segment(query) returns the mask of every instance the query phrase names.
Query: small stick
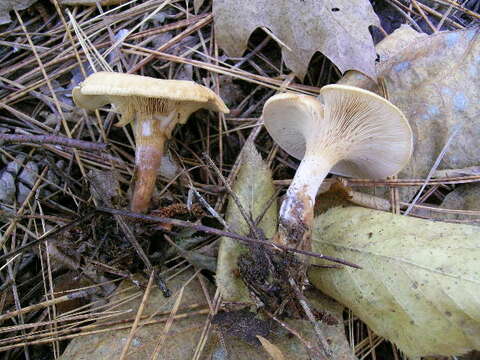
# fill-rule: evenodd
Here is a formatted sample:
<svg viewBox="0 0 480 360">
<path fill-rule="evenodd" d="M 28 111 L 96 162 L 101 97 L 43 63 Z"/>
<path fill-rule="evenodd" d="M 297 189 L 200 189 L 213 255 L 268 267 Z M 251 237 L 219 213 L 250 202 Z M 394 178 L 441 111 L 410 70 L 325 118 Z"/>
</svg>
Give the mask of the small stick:
<svg viewBox="0 0 480 360">
<path fill-rule="evenodd" d="M 101 143 L 97 143 L 52 135 L 28 135 L 6 134 L 0 134 L 0 142 L 4 141 L 6 143 L 23 143 L 46 144 L 52 144 L 59 145 L 90 151 L 102 151 L 107 149 L 107 144 Z"/>
<path fill-rule="evenodd" d="M 63 226 L 54 229 L 44 234 L 33 241 L 25 245 L 18 247 L 14 250 L 1 256 L 0 257 L 0 261 L 6 259 L 11 258 L 11 257 L 23 252 L 31 247 L 51 238 L 56 235 L 69 230 L 91 219 L 95 215 L 95 211 L 88 214 Z"/>
<path fill-rule="evenodd" d="M 249 225 L 250 231 L 254 234 L 257 239 L 261 239 L 260 235 L 259 235 L 252 218 L 251 213 L 247 213 L 240 200 L 236 194 L 233 190 L 228 182 L 224 177 L 220 170 L 213 161 L 208 155 L 207 153 L 204 153 L 203 156 L 206 160 L 209 166 L 212 168 L 223 183 L 227 191 L 234 201 L 237 207 L 245 221 Z"/>
<path fill-rule="evenodd" d="M 120 360 L 124 360 L 126 356 L 134 335 L 137 329 L 147 301 L 151 290 L 154 278 L 154 271 L 151 272 L 148 283 L 143 297 L 140 305 L 138 309 L 137 313 L 126 342 L 123 348 L 120 356 Z"/>
<path fill-rule="evenodd" d="M 469 176 L 476 176 L 480 175 L 480 166 L 474 166 L 465 168 L 458 169 L 454 169 L 436 170 L 433 175 L 432 177 L 435 178 L 448 178 L 452 177 Z"/>
<path fill-rule="evenodd" d="M 223 236 L 249 243 L 255 243 L 276 249 L 292 252 L 323 259 L 360 269 L 360 266 L 345 260 L 309 251 L 292 248 L 285 246 L 251 238 L 234 233 L 224 231 L 203 225 L 199 225 L 186 221 L 175 219 L 154 216 L 131 212 L 129 211 L 102 207 L 98 207 L 95 209 L 99 212 L 123 216 L 148 222 L 158 222 L 197 230 L 216 235 Z"/>
<path fill-rule="evenodd" d="M 0 322 L 2 322 L 18 315 L 23 314 L 44 308 L 49 306 L 78 298 L 82 298 L 87 296 L 91 293 L 82 289 L 81 291 L 75 292 L 40 303 L 22 308 L 22 309 L 6 313 L 7 314 L 0 315 Z"/>
<path fill-rule="evenodd" d="M 319 325 L 319 323 L 315 318 L 312 311 L 309 306 L 307 301 L 299 287 L 291 276 L 288 280 L 296 295 L 299 302 L 307 317 L 313 325 L 315 332 L 317 336 L 317 346 L 322 353 L 325 358 L 331 358 L 332 352 L 326 339 Z"/>
</svg>

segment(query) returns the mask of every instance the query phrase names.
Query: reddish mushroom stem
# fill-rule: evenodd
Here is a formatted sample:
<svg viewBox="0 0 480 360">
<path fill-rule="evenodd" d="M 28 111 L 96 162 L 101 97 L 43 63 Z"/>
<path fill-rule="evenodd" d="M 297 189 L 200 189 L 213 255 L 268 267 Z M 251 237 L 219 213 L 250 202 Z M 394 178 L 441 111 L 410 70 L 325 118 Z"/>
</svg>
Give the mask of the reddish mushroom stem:
<svg viewBox="0 0 480 360">
<path fill-rule="evenodd" d="M 171 127 L 167 125 L 176 114 L 176 112 L 172 112 L 169 116 L 161 116 L 161 118 L 138 118 L 134 123 L 134 132 L 136 144 L 135 157 L 135 186 L 131 206 L 132 211 L 137 212 L 146 212 L 149 208 L 156 181 L 157 173 L 161 163 L 166 139 L 170 137 Z"/>
<path fill-rule="evenodd" d="M 136 151 L 135 172 L 135 187 L 132 200 L 131 209 L 135 212 L 144 212 L 148 210 L 156 182 L 157 172 L 160 166 L 163 153 L 163 147 L 164 141 L 158 141 L 159 144 L 155 146 L 151 145 L 137 147 Z"/>
</svg>

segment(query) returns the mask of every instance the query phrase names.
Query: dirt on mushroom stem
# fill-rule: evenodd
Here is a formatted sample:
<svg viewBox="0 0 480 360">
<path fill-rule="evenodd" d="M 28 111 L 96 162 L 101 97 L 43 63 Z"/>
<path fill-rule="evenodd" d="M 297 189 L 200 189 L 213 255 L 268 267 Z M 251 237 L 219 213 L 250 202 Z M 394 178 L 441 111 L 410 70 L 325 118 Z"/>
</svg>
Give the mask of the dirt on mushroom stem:
<svg viewBox="0 0 480 360">
<path fill-rule="evenodd" d="M 304 250 L 311 250 L 310 233 L 310 228 L 313 221 L 315 198 L 321 184 L 334 164 L 330 158 L 320 156 L 317 154 L 306 154 L 302 161 L 288 190 L 280 209 L 279 230 L 273 241 L 283 245 Z"/>
</svg>

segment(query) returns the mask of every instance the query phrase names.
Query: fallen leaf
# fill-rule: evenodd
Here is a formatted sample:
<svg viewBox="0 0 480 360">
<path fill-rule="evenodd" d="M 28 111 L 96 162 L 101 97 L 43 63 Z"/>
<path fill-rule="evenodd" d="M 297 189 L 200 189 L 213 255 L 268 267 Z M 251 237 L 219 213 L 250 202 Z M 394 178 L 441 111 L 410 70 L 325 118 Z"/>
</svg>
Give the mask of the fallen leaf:
<svg viewBox="0 0 480 360">
<path fill-rule="evenodd" d="M 351 189 L 339 182 L 334 182 L 329 188 L 328 190 L 321 193 L 316 197 L 314 209 L 314 214 L 319 215 L 334 207 L 351 205 Z"/>
<path fill-rule="evenodd" d="M 1 1 L 0 2 L 0 25 L 9 23 L 11 20 L 11 16 L 10 18 L 9 12 L 15 10 L 23 10 L 27 8 L 37 1 L 35 0 L 3 0 Z"/>
<path fill-rule="evenodd" d="M 78 336 L 71 341 L 59 360 L 103 360 L 118 359 L 129 335 L 132 322 L 124 322 L 134 318 L 144 294 L 129 281 L 123 281 L 110 301 L 115 311 L 129 311 L 107 320 L 125 321 L 119 325 L 108 327 L 112 331 L 84 336 Z M 167 360 L 192 359 L 198 344 L 201 339 L 204 326 L 208 319 L 209 306 L 204 296 L 204 290 L 198 278 L 194 278 L 185 286 L 177 315 L 184 314 L 181 318 L 175 318 L 162 346 L 159 359 Z M 182 288 L 193 275 L 193 271 L 185 271 L 167 283 L 173 294 L 170 298 L 165 298 L 157 287 L 152 288 L 144 310 L 143 315 L 148 317 L 157 311 L 167 315 L 157 316 L 152 320 L 165 319 L 158 323 L 146 325 L 149 318 L 142 320 L 133 338 L 126 360 L 150 359 L 156 345 L 162 336 L 168 314 L 175 305 Z M 257 345 L 251 345 L 240 339 L 227 336 L 213 326 L 200 359 L 233 359 L 268 360 L 270 356 Z M 301 342 L 294 336 L 289 336 L 288 330 L 278 327 L 274 332 L 265 337 L 283 353 L 286 359 L 306 360 L 310 358 Z M 284 320 L 288 325 L 300 333 L 309 342 L 315 341 L 315 335 L 309 322 L 300 320 Z M 337 333 L 337 325 L 320 324 L 333 342 L 336 337 L 329 334 Z M 213 298 L 214 290 L 208 280 L 203 279 L 206 289 Z M 340 320 L 341 330 L 339 334 L 346 342 L 343 324 Z M 355 358 L 339 358 L 339 360 L 351 360 Z M 134 276 L 138 281 L 141 276 Z M 118 330 L 119 326 L 126 327 Z"/>
<path fill-rule="evenodd" d="M 99 204 L 107 206 L 111 206 L 115 198 L 119 196 L 120 185 L 118 180 L 113 171 L 104 171 L 96 169 L 91 169 L 87 176 L 90 183 L 90 191 L 93 197 Z"/>
<path fill-rule="evenodd" d="M 461 129 L 454 138 L 440 164 L 439 169 L 456 169 L 477 165 L 480 157 L 480 148 L 477 144 L 477 136 L 480 132 L 478 90 L 480 86 L 480 28 L 476 27 L 457 31 L 442 32 L 428 36 L 424 34 L 418 34 L 410 28 L 402 27 L 377 46 L 381 61 L 377 68 L 379 83 L 384 84 L 390 101 L 396 105 L 405 113 L 413 130 L 415 143 L 411 161 L 399 174 L 399 178 L 425 178 L 429 172 L 456 125 L 460 125 Z M 382 94 L 379 86 L 365 76 L 357 72 L 348 72 L 340 83 L 362 87 Z M 409 201 L 418 189 L 414 187 L 400 189 L 401 201 Z"/>
<path fill-rule="evenodd" d="M 14 200 L 15 196 L 15 180 L 12 174 L 6 171 L 2 171 L 1 173 L 0 171 L 0 202 L 2 202 L 8 204 L 12 204 Z M 0 205 L 0 209 L 4 207 Z"/>
<path fill-rule="evenodd" d="M 284 360 L 285 358 L 282 353 L 280 349 L 265 338 L 259 335 L 257 335 L 258 340 L 261 342 L 262 346 L 268 353 L 271 356 L 272 360 Z"/>
<path fill-rule="evenodd" d="M 179 252 L 182 257 L 186 259 L 189 263 L 193 265 L 198 269 L 208 270 L 213 273 L 215 272 L 217 262 L 215 257 L 202 254 L 198 251 L 190 251 L 181 249 Z"/>
<path fill-rule="evenodd" d="M 249 36 L 256 29 L 260 27 L 266 27 L 284 44 L 290 49 L 282 47 L 282 52 L 286 65 L 297 75 L 303 79 L 307 71 L 309 61 L 317 50 L 327 57 L 343 72 L 350 69 L 354 69 L 366 74 L 372 78 L 376 78 L 375 67 L 375 53 L 373 41 L 369 31 L 369 25 L 379 26 L 379 20 L 373 10 L 369 0 L 327 0 L 323 1 L 309 0 L 213 0 L 213 10 L 215 22 L 215 32 L 218 43 L 230 56 L 237 57 L 241 56 L 247 48 Z M 203 1 L 196 1 L 196 10 L 200 7 Z"/>
<path fill-rule="evenodd" d="M 400 54 L 406 49 L 416 40 L 424 40 L 428 38 L 428 35 L 424 33 L 420 33 L 416 31 L 408 25 L 402 25 L 392 34 L 386 37 L 380 42 L 376 45 L 375 50 L 378 55 L 377 59 L 380 67 L 385 63 L 396 55 Z"/>
<path fill-rule="evenodd" d="M 440 207 L 453 210 L 465 210 L 469 211 L 471 210 L 479 212 L 475 215 L 459 214 L 447 214 L 442 217 L 447 219 L 472 221 L 472 225 L 480 225 L 480 184 L 465 184 L 460 186 L 446 196 Z"/>
<path fill-rule="evenodd" d="M 271 171 L 258 153 L 253 144 L 247 143 L 244 149 L 242 163 L 239 173 L 233 186 L 233 191 L 238 197 L 244 209 L 251 214 L 254 220 L 262 214 L 275 194 Z M 239 241 L 224 237 L 221 241 L 218 257 L 216 281 L 225 301 L 240 302 L 251 302 L 249 292 L 241 278 L 237 263 L 239 256 L 247 251 L 246 246 L 242 245 Z M 234 201 L 230 198 L 226 214 L 226 221 L 234 232 L 244 235 L 248 235 L 250 230 Z M 277 225 L 277 202 L 273 201 L 263 217 L 259 225 L 267 238 L 271 238 L 275 233 Z"/>
<path fill-rule="evenodd" d="M 188 283 L 183 291 L 179 312 L 187 314 L 184 319 L 174 319 L 160 353 L 160 358 L 166 360 L 188 359 L 192 358 L 206 320 L 205 315 L 195 314 L 195 310 L 189 314 L 188 308 L 193 306 L 197 309 L 208 309 L 208 304 L 199 280 L 195 278 Z M 78 337 L 72 340 L 60 358 L 62 360 L 94 360 L 119 359 L 122 350 L 130 332 L 131 321 L 127 329 L 117 329 L 110 327 L 111 331 L 92 335 Z M 164 313 L 164 320 L 173 308 L 181 291 L 180 290 L 193 275 L 193 271 L 185 271 L 167 283 L 173 295 L 166 299 L 157 287 L 152 288 L 143 313 L 144 316 L 149 316 L 156 312 Z M 141 322 L 133 338 L 126 360 L 150 359 L 156 345 L 164 330 L 165 322 L 161 322 L 151 325 L 145 325 Z M 107 321 L 134 319 L 142 298 L 143 292 L 133 285 L 131 281 L 123 281 L 109 302 L 113 305 L 119 302 L 123 302 L 115 306 L 115 311 L 129 311 Z M 214 291 L 212 286 L 205 280 L 207 290 L 212 296 Z M 141 281 L 142 277 L 137 275 L 135 279 Z"/>
<path fill-rule="evenodd" d="M 376 333 L 395 343 L 409 357 L 432 355 L 459 355 L 480 347 L 480 252 L 478 228 L 473 226 L 435 222 L 355 207 L 333 209 L 316 218 L 312 239 L 313 251 L 332 256 L 343 258 L 360 265 L 362 269 L 345 267 L 341 269 L 329 269 L 309 268 L 309 278 L 313 285 L 349 308 Z"/>
</svg>

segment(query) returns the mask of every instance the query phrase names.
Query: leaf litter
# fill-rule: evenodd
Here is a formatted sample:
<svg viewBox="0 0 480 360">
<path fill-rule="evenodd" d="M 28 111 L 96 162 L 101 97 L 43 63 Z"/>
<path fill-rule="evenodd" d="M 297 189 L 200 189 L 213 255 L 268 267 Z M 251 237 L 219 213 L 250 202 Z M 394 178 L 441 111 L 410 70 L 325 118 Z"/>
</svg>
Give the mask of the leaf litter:
<svg viewBox="0 0 480 360">
<path fill-rule="evenodd" d="M 150 312 L 136 312 L 146 289 L 150 290 L 143 304 L 166 302 L 156 287 L 146 283 L 152 269 L 158 270 L 157 285 L 169 287 L 174 294 L 166 311 L 179 314 L 185 299 L 175 291 L 193 277 L 190 267 L 204 270 L 184 288 L 183 296 L 190 292 L 189 287 L 195 282 L 192 309 L 201 302 L 201 325 L 194 323 L 196 338 L 182 349 L 198 359 L 206 354 L 234 358 L 231 350 L 245 345 L 243 340 L 211 325 L 215 315 L 238 311 L 239 305 L 225 300 L 212 287 L 219 239 L 210 231 L 221 228 L 227 202 L 235 215 L 230 193 L 222 178 L 234 187 L 248 144 L 253 143 L 267 163 L 258 169 L 272 168 L 274 197 L 292 177 L 296 164 L 274 145 L 262 128 L 259 117 L 263 103 L 276 89 L 317 94 L 320 87 L 335 80 L 341 72 L 351 68 L 375 75 L 373 46 L 367 26 L 379 23 L 367 1 L 358 2 L 368 14 L 358 24 L 352 6 L 332 6 L 325 20 L 354 18 L 358 31 L 341 31 L 318 20 L 318 13 L 290 16 L 292 27 L 313 18 L 291 43 L 292 32 L 284 36 L 286 24 L 252 17 L 253 28 L 241 34 L 234 57 L 220 37 L 212 38 L 212 21 L 226 31 L 215 11 L 228 1 L 211 2 L 153 1 L 136 1 L 117 7 L 93 7 L 61 8 L 42 0 L 17 14 L 10 11 L 11 22 L 1 27 L 1 40 L 0 181 L 7 186 L 0 201 L 1 241 L 1 311 L 9 316 L 2 324 L 0 349 L 7 358 L 60 356 L 68 340 L 81 350 L 92 350 L 79 339 L 113 335 L 122 323 L 125 329 L 114 346 L 120 352 L 128 339 L 127 356 L 144 347 L 134 335 L 148 328 L 141 320 L 133 336 L 130 330 L 136 317 Z M 120 208 L 128 207 L 129 185 L 133 171 L 133 138 L 130 131 L 110 127 L 117 121 L 108 108 L 91 114 L 72 108 L 70 90 L 92 70 L 109 69 L 125 72 L 139 72 L 156 77 L 192 79 L 227 95 L 232 115 L 218 118 L 207 112 L 198 112 L 189 124 L 176 130 L 176 138 L 168 147 L 172 167 L 160 171 L 154 203 L 159 219 L 189 220 L 181 226 L 141 217 L 134 220 L 122 213 L 94 212 L 98 206 Z M 415 7 L 405 7 L 401 1 L 388 1 L 396 22 L 404 22 L 440 38 L 445 35 L 431 29 L 460 29 L 478 18 L 474 5 L 433 7 L 439 2 L 416 1 Z M 309 321 L 285 319 L 264 314 L 262 321 L 273 321 L 283 332 L 266 335 L 263 347 L 253 347 L 251 358 L 288 355 L 281 341 L 287 341 L 303 355 L 318 338 Z M 356 187 L 368 188 L 383 185 L 414 189 L 425 182 L 420 175 L 401 176 L 397 179 L 374 181 L 341 178 L 342 190 L 334 186 L 329 196 L 336 202 L 359 202 L 364 206 L 388 210 L 406 206 L 397 199 L 363 198 Z M 419 209 L 441 203 L 453 184 L 480 179 L 470 168 L 479 164 L 467 163 L 461 169 L 442 166 L 433 174 L 412 215 L 420 216 Z M 344 332 L 341 304 L 334 314 L 327 314 L 326 305 L 314 306 L 318 293 L 307 301 L 335 358 L 353 357 Z M 397 357 L 397 353 L 350 314 L 347 323 L 348 339 L 357 356 Z M 170 331 L 189 324 L 190 313 L 177 317 L 164 313 L 154 342 L 146 357 L 176 340 Z M 382 63 L 398 57 L 412 44 L 410 38 L 390 47 L 390 54 L 379 55 Z M 138 303 L 132 304 L 118 292 L 133 286 L 131 294 Z M 83 299 L 70 309 L 56 308 L 74 297 Z M 322 46 L 316 40 L 342 41 L 340 47 Z M 260 187 L 261 196 L 249 197 L 263 207 L 267 198 Z M 227 223 L 242 223 L 243 214 L 227 217 Z M 214 171 L 201 155 L 206 152 L 220 172 Z M 279 1 L 278 8 L 297 14 L 290 5 Z M 311 28 L 319 39 L 298 36 Z M 449 64 L 462 57 L 451 50 Z M 252 170 L 251 182 L 265 178 Z M 17 136 L 17 142 L 1 138 L 2 134 Z M 22 157 L 13 173 L 9 164 Z M 295 80 L 306 75 L 309 86 Z M 477 216 L 472 213 L 469 219 L 448 219 L 466 222 Z M 193 211 L 197 200 L 203 211 Z M 241 200 L 242 189 L 233 189 Z M 249 34 L 263 25 L 263 32 Z M 357 34 L 362 41 L 351 44 Z M 464 46 L 462 39 L 452 49 Z M 347 50 L 347 58 L 337 55 Z M 128 304 L 120 310 L 118 302 Z M 106 145 L 101 152 L 93 149 Z M 462 67 L 452 74 L 461 74 Z M 338 178 L 327 182 L 337 184 Z"/>
<path fill-rule="evenodd" d="M 455 169 L 478 165 L 479 147 L 472 145 L 476 140 L 475 134 L 480 132 L 478 97 L 478 72 L 480 55 L 480 33 L 478 27 L 429 35 L 419 34 L 412 29 L 406 26 L 397 30 L 377 46 L 380 58 L 377 68 L 380 81 L 378 85 L 359 73 L 348 73 L 340 82 L 387 94 L 389 99 L 403 111 L 409 120 L 415 139 L 415 146 L 412 159 L 405 169 L 398 175 L 405 178 L 425 178 L 432 167 L 438 155 L 447 141 L 455 126 L 460 128 L 442 158 L 438 169 Z M 415 188 L 400 189 L 401 201 L 408 201 L 415 192 Z"/>
</svg>

